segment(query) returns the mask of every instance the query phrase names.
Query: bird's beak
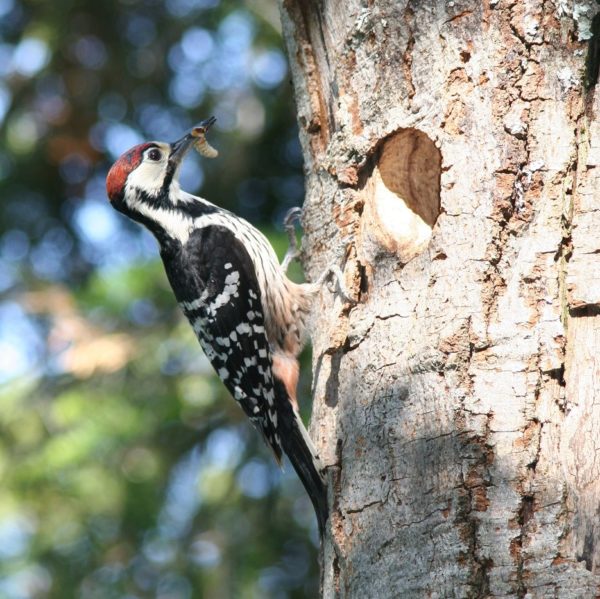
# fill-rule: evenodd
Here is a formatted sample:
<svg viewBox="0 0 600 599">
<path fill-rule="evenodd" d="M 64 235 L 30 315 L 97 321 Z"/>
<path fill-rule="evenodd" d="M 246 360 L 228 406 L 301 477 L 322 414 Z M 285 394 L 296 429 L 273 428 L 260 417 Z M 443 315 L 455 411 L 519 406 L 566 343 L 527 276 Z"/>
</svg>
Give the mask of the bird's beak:
<svg viewBox="0 0 600 599">
<path fill-rule="evenodd" d="M 169 163 L 176 167 L 179 165 L 187 153 L 194 143 L 195 139 L 190 132 L 183 137 L 175 142 L 171 143 L 171 151 L 169 157 Z"/>
<path fill-rule="evenodd" d="M 211 116 L 211 117 L 201 122 L 182 138 L 171 144 L 171 150 L 169 158 L 169 162 L 176 167 L 179 165 L 189 150 L 197 140 L 200 134 L 204 134 L 215 122 L 216 118 Z"/>
<path fill-rule="evenodd" d="M 198 132 L 205 133 L 216 121 L 216 117 L 212 116 L 200 122 L 193 130 L 196 131 L 196 137 L 198 133 Z"/>
</svg>

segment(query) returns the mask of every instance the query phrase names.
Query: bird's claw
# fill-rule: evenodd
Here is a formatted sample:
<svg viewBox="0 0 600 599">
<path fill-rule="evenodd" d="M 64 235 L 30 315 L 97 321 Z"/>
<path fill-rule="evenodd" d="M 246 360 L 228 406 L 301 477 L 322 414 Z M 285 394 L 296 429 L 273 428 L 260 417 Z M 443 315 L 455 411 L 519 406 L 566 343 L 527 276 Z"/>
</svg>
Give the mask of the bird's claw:
<svg viewBox="0 0 600 599">
<path fill-rule="evenodd" d="M 317 285 L 321 286 L 324 282 L 331 293 L 335 293 L 337 284 L 337 289 L 345 303 L 349 303 L 353 305 L 357 303 L 355 299 L 351 296 L 346 287 L 343 274 L 340 268 L 336 265 L 332 264 L 322 273 L 317 282 Z"/>
<path fill-rule="evenodd" d="M 300 253 L 297 243 L 295 228 L 295 222 L 300 220 L 300 218 L 302 211 L 300 207 L 293 207 L 288 210 L 283 220 L 284 227 L 289 239 L 289 246 L 285 256 L 281 264 L 283 271 L 286 272 L 291 262 L 299 257 Z"/>
<path fill-rule="evenodd" d="M 297 206 L 289 209 L 286 213 L 283 220 L 283 224 L 287 232 L 289 228 L 294 226 L 294 222 L 299 220 L 302 213 L 302 209 Z"/>
</svg>

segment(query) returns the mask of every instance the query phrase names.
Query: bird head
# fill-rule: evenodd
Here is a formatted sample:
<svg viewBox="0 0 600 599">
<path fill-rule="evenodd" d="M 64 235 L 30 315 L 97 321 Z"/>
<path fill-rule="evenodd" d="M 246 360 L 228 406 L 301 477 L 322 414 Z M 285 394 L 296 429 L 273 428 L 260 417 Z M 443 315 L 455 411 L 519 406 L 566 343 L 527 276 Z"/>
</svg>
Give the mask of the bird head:
<svg viewBox="0 0 600 599">
<path fill-rule="evenodd" d="M 204 140 L 204 134 L 214 123 L 216 119 L 211 117 L 194 128 L 180 139 L 172 143 L 158 142 L 149 142 L 136 145 L 118 158 L 109 171 L 106 180 L 107 194 L 114 208 L 134 218 L 143 206 L 168 207 L 176 205 L 178 201 L 179 189 L 178 177 L 182 160 L 191 148 L 200 140 Z"/>
</svg>

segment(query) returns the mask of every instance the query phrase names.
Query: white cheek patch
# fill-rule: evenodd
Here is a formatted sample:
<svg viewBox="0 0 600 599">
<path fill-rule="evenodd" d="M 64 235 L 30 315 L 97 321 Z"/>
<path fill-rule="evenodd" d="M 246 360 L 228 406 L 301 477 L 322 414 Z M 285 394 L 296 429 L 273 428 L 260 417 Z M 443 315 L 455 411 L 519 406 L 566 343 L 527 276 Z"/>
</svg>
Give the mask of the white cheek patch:
<svg viewBox="0 0 600 599">
<path fill-rule="evenodd" d="M 166 163 L 162 161 L 158 162 L 153 162 L 143 161 L 129 176 L 127 180 L 127 187 L 141 189 L 149 195 L 154 196 L 158 195 L 161 190 L 166 172 Z"/>
</svg>

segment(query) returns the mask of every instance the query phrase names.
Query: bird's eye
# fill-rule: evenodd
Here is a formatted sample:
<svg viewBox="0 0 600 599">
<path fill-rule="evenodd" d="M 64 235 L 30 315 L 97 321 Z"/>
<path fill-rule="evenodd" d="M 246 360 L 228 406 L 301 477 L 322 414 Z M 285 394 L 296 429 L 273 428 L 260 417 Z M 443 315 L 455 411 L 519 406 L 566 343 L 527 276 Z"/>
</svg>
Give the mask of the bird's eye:
<svg viewBox="0 0 600 599">
<path fill-rule="evenodd" d="M 161 152 L 157 149 L 153 149 L 149 151 L 147 155 L 150 160 L 155 161 L 159 161 L 161 158 Z"/>
</svg>

